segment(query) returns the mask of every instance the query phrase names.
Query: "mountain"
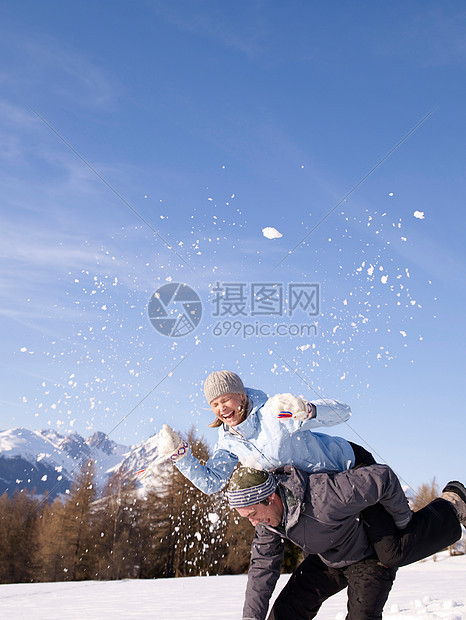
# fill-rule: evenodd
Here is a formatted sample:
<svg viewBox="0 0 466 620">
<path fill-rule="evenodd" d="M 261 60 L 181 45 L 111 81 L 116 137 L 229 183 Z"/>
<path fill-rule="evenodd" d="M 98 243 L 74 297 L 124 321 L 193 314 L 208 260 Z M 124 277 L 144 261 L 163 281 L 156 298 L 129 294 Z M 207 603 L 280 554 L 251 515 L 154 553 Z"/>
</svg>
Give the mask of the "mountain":
<svg viewBox="0 0 466 620">
<path fill-rule="evenodd" d="M 416 493 L 411 487 L 405 484 L 406 485 L 402 485 L 402 488 L 408 501 L 409 506 L 412 508 L 414 504 Z"/>
<path fill-rule="evenodd" d="M 17 489 L 35 490 L 36 494 L 42 495 L 47 491 L 52 498 L 69 490 L 75 476 L 86 461 L 92 459 L 95 464 L 97 486 L 102 488 L 112 473 L 119 472 L 125 477 L 137 480 L 142 493 L 152 486 L 160 486 L 167 470 L 167 463 L 159 463 L 148 476 L 139 481 L 137 474 L 139 470 L 147 468 L 159 457 L 158 446 L 158 435 L 154 435 L 147 440 L 135 446 L 127 446 L 111 441 L 105 433 L 98 431 L 86 439 L 77 433 L 64 435 L 52 429 L 40 430 L 30 430 L 23 428 L 16 428 L 0 432 L 0 496 L 4 493 L 11 494 Z"/>
</svg>

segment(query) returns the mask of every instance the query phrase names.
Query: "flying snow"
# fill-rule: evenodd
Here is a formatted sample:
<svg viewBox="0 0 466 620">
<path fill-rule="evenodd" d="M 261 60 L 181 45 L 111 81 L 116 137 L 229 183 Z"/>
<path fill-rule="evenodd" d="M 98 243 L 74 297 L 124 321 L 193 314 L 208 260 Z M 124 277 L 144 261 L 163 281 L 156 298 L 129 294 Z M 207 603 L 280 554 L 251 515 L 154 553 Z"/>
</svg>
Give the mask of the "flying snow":
<svg viewBox="0 0 466 620">
<path fill-rule="evenodd" d="M 273 227 L 266 227 L 262 229 L 262 232 L 265 237 L 269 239 L 273 239 L 280 238 L 283 236 L 278 230 Z"/>
<path fill-rule="evenodd" d="M 424 212 L 416 210 L 413 214 L 415 218 L 420 219 L 425 219 L 425 215 Z"/>
</svg>

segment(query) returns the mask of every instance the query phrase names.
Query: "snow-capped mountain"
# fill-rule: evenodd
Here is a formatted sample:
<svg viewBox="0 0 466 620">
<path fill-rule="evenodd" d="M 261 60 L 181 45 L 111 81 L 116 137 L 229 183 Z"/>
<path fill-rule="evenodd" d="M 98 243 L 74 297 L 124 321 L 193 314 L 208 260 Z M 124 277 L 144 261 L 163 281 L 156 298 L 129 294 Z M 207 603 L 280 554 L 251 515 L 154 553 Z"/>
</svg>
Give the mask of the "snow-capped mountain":
<svg viewBox="0 0 466 620">
<path fill-rule="evenodd" d="M 0 432 L 0 495 L 6 491 L 9 495 L 17 489 L 34 489 L 39 496 L 48 491 L 52 497 L 66 492 L 70 487 L 74 478 L 86 460 L 91 459 L 95 462 L 96 480 L 97 486 L 102 487 L 113 472 L 120 472 L 126 477 L 137 480 L 137 472 L 150 466 L 158 457 L 158 436 L 154 435 L 147 440 L 135 446 L 125 446 L 110 440 L 105 433 L 97 431 L 86 440 L 77 433 L 63 435 L 52 429 L 42 430 L 29 430 L 22 427 Z M 155 471 L 151 475 L 138 481 L 142 490 L 154 484 L 156 478 Z M 162 462 L 156 472 L 162 474 L 165 468 Z"/>
<path fill-rule="evenodd" d="M 402 485 L 402 488 L 408 501 L 408 503 L 411 508 L 414 504 L 415 499 L 416 495 L 415 491 L 409 486 L 407 485 Z"/>
</svg>

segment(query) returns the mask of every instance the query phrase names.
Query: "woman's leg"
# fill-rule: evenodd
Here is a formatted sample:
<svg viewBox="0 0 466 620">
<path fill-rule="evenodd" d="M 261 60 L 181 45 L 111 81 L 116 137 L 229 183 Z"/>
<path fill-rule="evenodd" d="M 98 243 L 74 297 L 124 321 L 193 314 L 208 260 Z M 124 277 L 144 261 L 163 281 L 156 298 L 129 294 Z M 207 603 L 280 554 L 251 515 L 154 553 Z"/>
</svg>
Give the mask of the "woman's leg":
<svg viewBox="0 0 466 620">
<path fill-rule="evenodd" d="M 356 468 L 376 464 L 376 462 L 372 454 L 364 448 L 358 444 L 353 443 L 349 442 L 353 450 L 355 457 L 355 463 L 352 469 Z"/>
<path fill-rule="evenodd" d="M 397 531 L 396 537 L 386 537 L 384 517 L 378 510 L 379 504 L 363 511 L 363 520 L 368 513 L 371 520 L 369 524 L 364 523 L 366 533 L 381 563 L 387 566 L 404 566 L 429 556 L 444 549 L 461 538 L 461 526 L 454 508 L 448 501 L 438 498 L 419 511 L 413 513 L 413 518 L 405 529 Z"/>
<path fill-rule="evenodd" d="M 366 533 L 381 563 L 386 566 L 396 567 L 403 554 L 401 547 L 400 532 L 396 526 L 392 517 L 381 504 L 377 504 L 362 511 L 362 518 Z M 355 455 L 355 462 L 354 469 L 372 465 L 377 463 L 371 453 L 361 446 L 350 442 Z"/>
<path fill-rule="evenodd" d="M 424 508 L 414 513 L 411 521 L 404 530 L 399 530 L 388 512 L 379 504 L 370 507 L 361 512 L 366 533 L 381 563 L 386 566 L 393 567 L 403 566 L 427 557 L 445 548 L 457 541 L 461 536 L 461 527 L 456 512 L 451 504 L 445 500 L 438 498 Z M 355 455 L 355 468 L 375 464 L 372 454 L 357 444 L 351 444 Z"/>
</svg>

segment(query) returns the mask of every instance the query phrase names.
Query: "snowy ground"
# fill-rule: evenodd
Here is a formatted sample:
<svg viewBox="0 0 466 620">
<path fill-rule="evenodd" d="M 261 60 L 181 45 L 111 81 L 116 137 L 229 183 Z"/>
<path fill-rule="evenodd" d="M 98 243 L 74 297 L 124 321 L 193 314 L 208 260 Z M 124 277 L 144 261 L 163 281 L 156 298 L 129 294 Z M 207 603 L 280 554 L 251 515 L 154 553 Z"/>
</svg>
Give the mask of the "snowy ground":
<svg viewBox="0 0 466 620">
<path fill-rule="evenodd" d="M 28 620 L 107 620 L 118 618 L 176 620 L 240 620 L 246 576 L 231 576 L 149 580 L 131 580 L 107 582 L 68 582 L 56 583 L 0 585 L 0 615 L 1 619 Z M 435 563 L 431 560 L 406 567 L 400 570 L 392 592 L 386 605 L 384 617 L 390 620 L 401 618 L 405 620 L 426 618 L 430 620 L 436 619 L 461 620 L 466 619 L 466 556 L 450 557 L 443 555 Z M 347 595 L 343 592 L 326 602 L 318 616 L 319 620 L 344 620 Z M 283 586 L 288 576 L 284 575 L 280 579 L 279 585 Z"/>
</svg>

